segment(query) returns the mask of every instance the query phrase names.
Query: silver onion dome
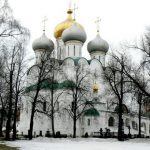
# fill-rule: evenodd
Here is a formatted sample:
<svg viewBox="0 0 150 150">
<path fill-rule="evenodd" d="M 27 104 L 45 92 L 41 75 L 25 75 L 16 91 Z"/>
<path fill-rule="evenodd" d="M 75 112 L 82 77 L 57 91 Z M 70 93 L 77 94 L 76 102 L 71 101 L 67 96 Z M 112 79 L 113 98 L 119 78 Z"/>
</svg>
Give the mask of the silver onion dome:
<svg viewBox="0 0 150 150">
<path fill-rule="evenodd" d="M 39 38 L 35 40 L 34 41 L 32 45 L 33 50 L 47 50 L 51 52 L 52 52 L 54 48 L 54 44 L 53 41 L 48 38 L 45 34 L 44 32 L 43 35 Z"/>
<path fill-rule="evenodd" d="M 89 53 L 97 51 L 102 51 L 106 53 L 107 53 L 107 52 L 109 48 L 109 43 L 108 45 L 107 41 L 103 40 L 98 33 L 97 35 L 93 40 L 88 43 L 87 50 L 88 48 Z"/>
<path fill-rule="evenodd" d="M 73 40 L 79 41 L 83 43 L 86 41 L 87 36 L 85 31 L 82 27 L 75 23 L 72 25 L 72 26 L 64 31 L 63 30 L 62 36 L 62 40 L 65 42 Z"/>
</svg>

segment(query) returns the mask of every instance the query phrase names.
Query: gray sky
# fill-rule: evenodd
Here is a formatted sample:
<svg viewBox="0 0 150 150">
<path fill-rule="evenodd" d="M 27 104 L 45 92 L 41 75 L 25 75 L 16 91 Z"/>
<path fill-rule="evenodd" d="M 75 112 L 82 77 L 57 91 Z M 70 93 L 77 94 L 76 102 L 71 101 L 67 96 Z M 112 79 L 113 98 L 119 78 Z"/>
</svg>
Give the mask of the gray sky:
<svg viewBox="0 0 150 150">
<path fill-rule="evenodd" d="M 94 23 L 98 15 L 102 20 L 100 24 L 100 33 L 103 39 L 107 40 L 109 44 L 113 45 L 117 45 L 121 41 L 127 40 L 130 41 L 137 37 L 137 36 L 141 35 L 145 28 L 145 26 L 150 25 L 150 0 L 71 0 L 80 8 L 76 12 L 76 21 L 83 25 L 87 34 L 87 41 L 84 46 L 83 51 L 83 56 L 89 58 L 88 53 L 86 49 L 87 42 L 95 37 L 96 33 L 96 24 Z M 46 33 L 49 38 L 51 38 L 55 43 L 55 39 L 53 35 L 54 29 L 56 25 L 66 19 L 67 15 L 66 12 L 69 6 L 69 0 L 9 0 L 10 5 L 14 12 L 14 16 L 25 26 L 30 29 L 31 33 L 31 42 L 42 34 L 42 30 L 43 26 L 42 21 L 45 15 L 48 19 L 46 26 Z"/>
</svg>

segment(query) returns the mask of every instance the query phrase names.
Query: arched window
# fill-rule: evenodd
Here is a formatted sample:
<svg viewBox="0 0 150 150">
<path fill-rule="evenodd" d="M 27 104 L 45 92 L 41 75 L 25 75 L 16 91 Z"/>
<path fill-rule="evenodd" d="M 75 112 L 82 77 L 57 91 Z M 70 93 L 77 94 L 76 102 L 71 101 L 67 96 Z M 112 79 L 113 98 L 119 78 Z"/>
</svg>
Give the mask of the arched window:
<svg viewBox="0 0 150 150">
<path fill-rule="evenodd" d="M 89 127 L 91 123 L 89 118 L 87 123 Z"/>
<path fill-rule="evenodd" d="M 110 117 L 108 121 L 108 126 L 113 127 L 115 122 L 114 118 L 112 117 Z"/>
<path fill-rule="evenodd" d="M 134 121 L 132 121 L 132 128 L 136 130 L 138 130 L 138 124 Z"/>
<path fill-rule="evenodd" d="M 146 132 L 146 125 L 143 121 L 143 123 L 141 123 L 141 130 L 144 132 Z"/>
<path fill-rule="evenodd" d="M 128 117 L 125 121 L 125 126 L 128 127 L 130 126 L 130 121 Z"/>
<path fill-rule="evenodd" d="M 46 111 L 46 101 L 44 101 L 43 104 L 43 111 Z"/>
</svg>

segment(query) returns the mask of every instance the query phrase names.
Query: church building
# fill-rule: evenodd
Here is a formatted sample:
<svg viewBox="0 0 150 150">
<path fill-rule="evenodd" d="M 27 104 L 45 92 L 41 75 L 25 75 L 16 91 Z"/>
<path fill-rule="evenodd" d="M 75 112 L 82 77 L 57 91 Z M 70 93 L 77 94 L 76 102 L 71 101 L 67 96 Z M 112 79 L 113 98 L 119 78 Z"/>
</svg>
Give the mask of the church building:
<svg viewBox="0 0 150 150">
<path fill-rule="evenodd" d="M 54 42 L 46 36 L 45 29 L 43 31 L 43 35 L 35 40 L 33 42 L 32 47 L 35 53 L 35 58 L 36 60 L 34 65 L 41 63 L 42 54 L 50 54 L 51 59 L 56 60 L 56 65 L 59 69 L 59 71 L 54 71 L 53 76 L 55 83 L 50 82 L 52 81 L 44 81 L 42 84 L 42 88 L 39 95 L 43 101 L 38 104 L 34 119 L 34 123 L 33 132 L 34 136 L 41 135 L 45 136 L 48 131 L 52 134 L 52 130 L 51 115 L 47 113 L 50 109 L 51 103 L 51 90 L 53 86 L 54 89 L 53 95 L 54 111 L 54 118 L 55 132 L 59 131 L 62 134 L 67 134 L 67 136 L 73 136 L 73 123 L 72 112 L 74 108 L 73 93 L 72 95 L 73 90 L 70 88 L 69 90 L 70 81 L 76 81 L 78 75 L 78 80 L 82 77 L 80 88 L 86 93 L 82 92 L 78 94 L 79 102 L 77 106 L 80 107 L 77 113 L 78 117 L 76 120 L 76 132 L 78 137 L 83 137 L 87 132 L 89 136 L 93 136 L 101 130 L 105 131 L 106 129 L 110 129 L 110 132 L 114 132 L 114 134 L 118 132 L 118 122 L 117 105 L 111 105 L 111 95 L 107 95 L 107 90 L 108 84 L 105 80 L 104 74 L 105 64 L 105 58 L 109 49 L 109 44 L 101 36 L 98 28 L 94 39 L 90 39 L 87 35 L 85 30 L 83 26 L 79 23 L 72 17 L 73 13 L 73 9 L 69 8 L 67 12 L 67 16 L 66 20 L 58 24 L 55 28 L 54 33 L 54 37 L 56 38 L 56 42 Z M 37 69 L 36 67 L 27 75 L 26 92 L 27 94 L 24 96 L 23 103 L 21 110 L 20 120 L 18 123 L 17 129 L 19 133 L 28 134 L 29 129 L 31 112 L 32 96 L 35 92 L 37 80 Z M 138 115 L 134 114 L 130 112 L 124 103 L 123 108 L 124 113 L 123 114 L 124 130 L 125 134 L 129 134 L 129 127 L 131 134 L 138 134 Z M 150 122 L 149 118 L 142 117 L 142 134 L 149 136 L 150 132 Z M 88 37 L 87 51 L 89 52 L 91 58 L 88 60 L 82 56 L 83 50 L 83 46 Z"/>
</svg>

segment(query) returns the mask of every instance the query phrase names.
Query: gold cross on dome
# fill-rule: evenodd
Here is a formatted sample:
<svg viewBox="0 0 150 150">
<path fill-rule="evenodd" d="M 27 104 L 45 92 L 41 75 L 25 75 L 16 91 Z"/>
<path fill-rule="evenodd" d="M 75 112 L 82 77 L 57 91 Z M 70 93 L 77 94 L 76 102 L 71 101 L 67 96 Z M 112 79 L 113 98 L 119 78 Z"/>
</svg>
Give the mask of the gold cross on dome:
<svg viewBox="0 0 150 150">
<path fill-rule="evenodd" d="M 74 11 L 74 21 L 76 17 L 76 10 L 79 8 L 75 5 L 77 4 L 74 4 L 73 13 Z"/>
<path fill-rule="evenodd" d="M 42 19 L 43 25 L 43 30 L 45 33 L 46 23 L 47 19 L 48 20 L 46 16 L 45 16 L 43 20 Z"/>
<path fill-rule="evenodd" d="M 72 0 L 69 0 L 69 9 L 71 9 L 72 5 Z"/>
<path fill-rule="evenodd" d="M 97 19 L 95 22 L 97 25 L 97 32 L 99 32 L 100 24 L 101 20 L 98 16 Z"/>
</svg>

